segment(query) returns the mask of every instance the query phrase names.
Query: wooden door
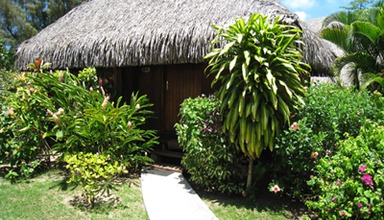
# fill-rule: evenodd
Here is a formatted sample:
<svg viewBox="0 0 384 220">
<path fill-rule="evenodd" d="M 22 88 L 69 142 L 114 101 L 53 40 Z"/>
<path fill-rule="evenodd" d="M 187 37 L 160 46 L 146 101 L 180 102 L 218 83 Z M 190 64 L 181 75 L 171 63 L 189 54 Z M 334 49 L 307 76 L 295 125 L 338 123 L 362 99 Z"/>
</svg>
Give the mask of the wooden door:
<svg viewBox="0 0 384 220">
<path fill-rule="evenodd" d="M 165 86 L 164 99 L 164 119 L 163 128 L 164 132 L 169 133 L 174 133 L 174 124 L 179 121 L 179 113 L 180 105 L 183 101 L 185 99 L 189 97 L 194 98 L 201 94 L 202 90 L 202 83 L 203 69 L 201 65 L 198 66 L 193 64 L 187 64 L 183 65 L 177 65 L 167 66 L 165 71 L 164 88 Z"/>
</svg>

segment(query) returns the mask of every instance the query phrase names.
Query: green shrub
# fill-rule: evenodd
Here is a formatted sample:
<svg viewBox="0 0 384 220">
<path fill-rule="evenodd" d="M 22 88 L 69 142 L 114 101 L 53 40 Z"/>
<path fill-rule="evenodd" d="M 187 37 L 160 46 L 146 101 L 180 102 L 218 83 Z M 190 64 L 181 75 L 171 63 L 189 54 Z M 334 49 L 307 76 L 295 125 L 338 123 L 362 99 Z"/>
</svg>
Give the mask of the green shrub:
<svg viewBox="0 0 384 220">
<path fill-rule="evenodd" d="M 24 73 L 17 75 L 18 83 L 9 91 L 1 92 L 7 96 L 2 96 L 0 123 L 0 163 L 12 165 L 7 177 L 13 179 L 20 177 L 28 177 L 43 158 L 40 156 L 48 156 L 52 152 L 50 148 L 53 142 L 53 152 L 62 154 L 75 155 L 80 152 L 91 153 L 110 154 L 114 162 L 118 161 L 132 171 L 138 171 L 141 165 L 152 160 L 144 155 L 156 142 L 157 138 L 154 131 L 141 129 L 142 125 L 146 122 L 146 118 L 151 116 L 152 112 L 147 110 L 150 105 L 146 96 L 139 97 L 133 93 L 130 104 L 123 104 L 119 102 L 111 103 L 102 88 L 97 87 L 90 89 L 83 87 L 83 83 L 75 76 L 67 71 L 58 71 L 51 73 L 44 73 L 41 67 L 43 61 L 36 61 L 37 65 L 32 65 L 36 73 Z"/>
<path fill-rule="evenodd" d="M 235 146 L 229 143 L 225 134 L 222 133 L 222 126 L 219 113 L 220 101 L 216 100 L 213 96 L 207 97 L 188 98 L 181 103 L 180 115 L 181 117 L 180 122 L 175 125 L 176 131 L 178 136 L 178 140 L 186 155 L 182 159 L 182 164 L 191 176 L 191 180 L 207 190 L 223 192 L 236 193 L 240 192 L 243 188 L 242 180 L 245 175 L 246 166 L 242 163 L 246 162 L 246 158 L 241 153 L 237 152 Z"/>
<path fill-rule="evenodd" d="M 361 126 L 369 119 L 381 122 L 383 117 L 381 109 L 383 103 L 381 97 L 362 91 L 357 92 L 351 88 L 342 87 L 326 84 L 310 87 L 304 100 L 306 105 L 291 116 L 293 121 L 292 125 L 297 125 L 296 129 L 291 128 L 286 130 L 277 138 L 276 145 L 276 151 L 274 155 L 274 162 L 270 164 L 273 166 L 274 174 L 278 177 L 280 184 L 285 187 L 285 191 L 296 197 L 301 197 L 311 193 L 306 183 L 310 176 L 314 174 L 313 171 L 319 159 L 327 155 L 332 156 L 335 152 L 335 148 L 339 140 L 344 138 L 344 134 L 347 133 L 353 137 L 358 135 Z"/>
<path fill-rule="evenodd" d="M 71 173 L 71 177 L 67 183 L 74 183 L 79 184 L 83 187 L 87 200 L 92 208 L 96 202 L 97 198 L 102 197 L 105 193 L 110 194 L 110 191 L 113 187 L 115 179 L 120 174 L 126 171 L 126 168 L 117 161 L 111 162 L 110 155 L 87 153 L 80 152 L 76 155 L 66 155 L 63 160 L 68 163 L 67 167 Z"/>
<path fill-rule="evenodd" d="M 38 99 L 45 108 L 48 116 L 46 122 L 50 124 L 52 128 L 45 133 L 45 137 L 51 137 L 55 138 L 56 144 L 52 146 L 55 151 L 65 154 L 75 155 L 80 152 L 89 153 L 109 154 L 113 161 L 118 161 L 133 171 L 138 171 L 143 164 L 152 161 L 144 153 L 150 151 L 152 146 L 156 144 L 156 138 L 155 131 L 141 129 L 141 126 L 145 124 L 146 118 L 151 116 L 152 112 L 146 109 L 151 106 L 146 96 L 139 97 L 133 93 L 129 104 L 120 104 L 121 96 L 116 103 L 110 102 L 102 87 L 91 90 L 84 88 L 75 76 L 66 71 L 59 71 L 58 74 L 40 74 L 34 76 L 34 84 L 46 92 L 39 95 Z"/>
<path fill-rule="evenodd" d="M 98 88 L 98 79 L 97 75 L 96 70 L 95 68 L 85 68 L 79 72 L 78 77 L 79 81 L 81 81 L 84 88 L 91 88 L 91 87 L 95 89 Z"/>
<path fill-rule="evenodd" d="M 319 213 L 320 217 L 327 219 L 337 219 L 341 218 L 358 219 L 381 219 L 384 215 L 384 202 L 383 198 L 384 182 L 384 127 L 372 123 L 362 127 L 360 135 L 353 137 L 347 136 L 347 139 L 339 142 L 336 153 L 332 156 L 327 156 L 321 159 L 316 168 L 315 175 L 309 182 L 317 196 L 311 201 L 306 202 L 309 208 Z"/>
<path fill-rule="evenodd" d="M 27 73 L 17 74 L 18 82 L 8 88 L 12 89 L 15 88 L 15 91 L 3 91 L 1 106 L 2 113 L 0 117 L 0 162 L 3 164 L 8 164 L 12 167 L 8 171 L 7 178 L 14 180 L 18 178 L 30 177 L 34 170 L 42 160 L 48 157 L 49 146 L 43 136 L 44 132 L 47 128 L 44 122 L 46 117 L 44 107 L 40 105 L 36 95 L 42 92 L 30 83 L 31 81 Z"/>
</svg>

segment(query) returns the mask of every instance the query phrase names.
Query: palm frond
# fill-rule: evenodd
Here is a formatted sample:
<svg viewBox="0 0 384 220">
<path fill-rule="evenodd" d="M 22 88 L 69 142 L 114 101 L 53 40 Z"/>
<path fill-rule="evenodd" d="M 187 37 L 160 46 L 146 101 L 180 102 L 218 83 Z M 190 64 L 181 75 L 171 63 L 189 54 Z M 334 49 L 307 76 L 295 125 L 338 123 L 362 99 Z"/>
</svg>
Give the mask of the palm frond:
<svg viewBox="0 0 384 220">
<path fill-rule="evenodd" d="M 323 23 L 323 27 L 340 28 L 344 26 L 345 25 L 349 25 L 358 20 L 359 18 L 358 14 L 350 11 L 346 12 L 347 11 L 341 11 L 332 14 L 324 19 Z"/>
<path fill-rule="evenodd" d="M 351 44 L 349 40 L 347 39 L 350 39 L 347 29 L 329 28 L 325 28 L 320 32 L 320 36 L 329 41 L 333 43 L 346 52 L 352 51 L 351 50 Z"/>
<path fill-rule="evenodd" d="M 381 31 L 379 27 L 370 22 L 364 21 L 356 21 L 351 25 L 353 30 L 351 31 L 354 33 L 355 37 L 361 37 L 369 40 L 371 44 L 376 44 L 378 41 L 379 40 Z"/>
</svg>

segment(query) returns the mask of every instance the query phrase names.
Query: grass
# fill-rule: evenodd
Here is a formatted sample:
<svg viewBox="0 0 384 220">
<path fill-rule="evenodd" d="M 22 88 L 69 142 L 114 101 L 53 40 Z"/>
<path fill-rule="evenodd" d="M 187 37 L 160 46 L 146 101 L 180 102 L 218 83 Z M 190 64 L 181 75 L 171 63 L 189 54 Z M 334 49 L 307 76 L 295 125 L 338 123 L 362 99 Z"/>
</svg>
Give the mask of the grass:
<svg viewBox="0 0 384 220">
<path fill-rule="evenodd" d="M 66 184 L 66 176 L 64 172 L 59 170 L 52 170 L 28 181 L 12 184 L 8 180 L 0 179 L 0 220 L 11 219 L 74 219 L 122 219 L 145 220 L 148 218 L 142 199 L 140 187 L 140 181 L 137 179 L 130 180 L 133 184 L 123 184 L 118 186 L 118 190 L 112 193 L 122 199 L 117 207 L 100 206 L 92 210 L 86 210 L 77 206 L 72 205 L 71 201 L 75 196 L 80 194 L 80 188 L 74 188 L 73 186 Z M 221 194 L 209 193 L 197 190 L 198 194 L 213 212 L 220 220 L 228 220 L 239 219 L 243 220 L 266 219 L 271 220 L 294 219 L 305 219 L 307 212 L 303 204 L 292 201 L 269 192 L 260 192 L 254 200 L 246 199 L 240 196 L 226 196 Z"/>
<path fill-rule="evenodd" d="M 66 184 L 64 172 L 57 170 L 50 171 L 28 181 L 12 184 L 8 181 L 0 178 L 0 220 L 11 219 L 74 219 L 148 219 L 142 200 L 139 179 L 133 179 L 131 184 L 123 184 L 117 187 L 118 190 L 112 193 L 120 198 L 121 202 L 115 207 L 110 207 L 102 206 L 98 207 L 93 210 L 84 210 L 71 204 L 71 200 L 80 193 L 79 187 L 75 188 Z"/>
<path fill-rule="evenodd" d="M 269 192 L 260 192 L 253 200 L 244 198 L 240 196 L 228 196 L 220 194 L 210 193 L 198 192 L 200 196 L 216 216 L 221 220 L 229 220 L 238 219 L 245 220 L 266 219 L 270 220 L 301 219 L 311 219 L 307 216 L 308 212 L 303 204 L 291 200 Z"/>
</svg>

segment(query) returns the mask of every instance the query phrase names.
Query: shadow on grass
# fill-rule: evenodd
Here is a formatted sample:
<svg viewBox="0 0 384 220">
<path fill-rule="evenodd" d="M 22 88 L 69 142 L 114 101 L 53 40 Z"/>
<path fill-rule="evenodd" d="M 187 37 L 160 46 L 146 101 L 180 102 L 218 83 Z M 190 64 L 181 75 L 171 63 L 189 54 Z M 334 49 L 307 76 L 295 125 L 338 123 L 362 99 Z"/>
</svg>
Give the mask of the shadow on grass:
<svg viewBox="0 0 384 220">
<path fill-rule="evenodd" d="M 266 190 L 261 190 L 256 191 L 255 198 L 245 198 L 240 195 L 228 195 L 217 193 L 206 192 L 194 187 L 199 195 L 202 199 L 207 200 L 211 203 L 216 204 L 220 206 L 226 207 L 228 206 L 235 207 L 238 209 L 246 209 L 250 211 L 277 213 L 283 214 L 285 216 L 289 219 L 298 219 L 303 216 L 306 216 L 313 219 L 313 214 L 309 211 L 303 203 L 299 202 L 287 197 L 280 194 L 275 194 Z"/>
</svg>

